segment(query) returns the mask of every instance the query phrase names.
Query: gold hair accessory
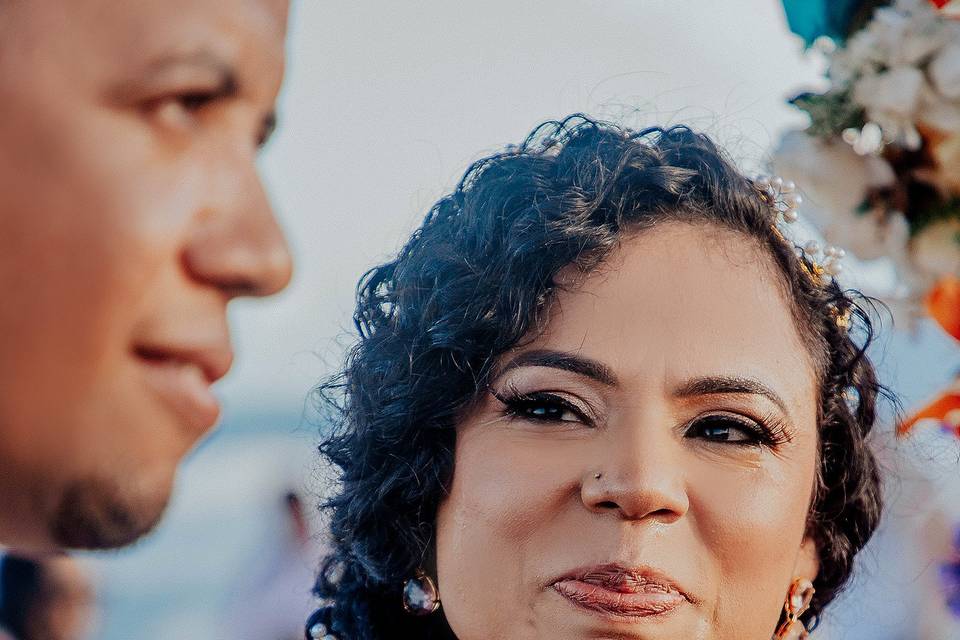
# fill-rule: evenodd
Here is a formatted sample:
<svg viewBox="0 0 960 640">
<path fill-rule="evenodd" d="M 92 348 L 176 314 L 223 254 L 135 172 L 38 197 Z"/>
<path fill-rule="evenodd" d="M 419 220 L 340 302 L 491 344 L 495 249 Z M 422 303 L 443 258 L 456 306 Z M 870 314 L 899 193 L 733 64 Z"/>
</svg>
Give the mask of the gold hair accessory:
<svg viewBox="0 0 960 640">
<path fill-rule="evenodd" d="M 792 224 L 799 219 L 798 210 L 804 199 L 796 192 L 796 184 L 779 176 L 759 176 L 751 181 L 760 196 L 774 211 L 774 218 L 772 228 L 776 235 L 786 242 L 793 243 L 786 238 L 779 223 Z M 800 267 L 817 286 L 826 286 L 843 271 L 842 260 L 847 253 L 841 248 L 833 246 L 821 247 L 820 242 L 811 240 L 801 247 L 795 245 Z M 850 307 L 841 310 L 836 304 L 830 304 L 829 311 L 840 330 L 847 330 L 850 326 Z"/>
<path fill-rule="evenodd" d="M 752 181 L 761 197 L 775 212 L 774 229 L 780 237 L 785 238 L 779 225 L 781 220 L 789 225 L 799 220 L 798 208 L 804 199 L 797 193 L 795 183 L 778 176 L 760 176 Z M 803 267 L 817 284 L 826 284 L 825 280 L 839 275 L 843 269 L 841 261 L 846 254 L 843 249 L 832 246 L 822 248 L 818 242 L 812 240 L 801 247 L 796 247 L 811 262 L 812 270 L 801 260 Z"/>
<path fill-rule="evenodd" d="M 836 304 L 830 304 L 828 308 L 830 314 L 837 326 L 839 328 L 844 331 L 848 330 L 851 325 L 851 310 L 849 306 L 842 310 L 838 308 Z"/>
</svg>

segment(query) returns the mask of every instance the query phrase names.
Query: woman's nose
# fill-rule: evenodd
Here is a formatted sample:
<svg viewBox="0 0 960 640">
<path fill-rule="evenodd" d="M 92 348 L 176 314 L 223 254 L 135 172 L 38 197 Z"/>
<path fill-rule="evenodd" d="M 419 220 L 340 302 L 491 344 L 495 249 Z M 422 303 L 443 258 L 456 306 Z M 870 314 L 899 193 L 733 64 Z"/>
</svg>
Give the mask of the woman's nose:
<svg viewBox="0 0 960 640">
<path fill-rule="evenodd" d="M 282 290 L 288 283 L 292 274 L 292 260 L 284 237 L 254 166 L 251 161 L 248 167 L 232 174 L 225 184 L 211 194 L 211 204 L 197 218 L 189 236 L 184 254 L 185 267 L 193 278 L 222 290 L 230 297 L 243 296 L 267 296 Z"/>
<path fill-rule="evenodd" d="M 676 522 L 690 509 L 680 448 L 669 428 L 662 425 L 633 424 L 622 429 L 630 432 L 619 439 L 613 431 L 604 454 L 584 476 L 581 486 L 581 498 L 584 505 L 593 512 L 604 514 L 613 513 L 622 519 L 633 520 L 651 519 L 664 523 Z"/>
</svg>

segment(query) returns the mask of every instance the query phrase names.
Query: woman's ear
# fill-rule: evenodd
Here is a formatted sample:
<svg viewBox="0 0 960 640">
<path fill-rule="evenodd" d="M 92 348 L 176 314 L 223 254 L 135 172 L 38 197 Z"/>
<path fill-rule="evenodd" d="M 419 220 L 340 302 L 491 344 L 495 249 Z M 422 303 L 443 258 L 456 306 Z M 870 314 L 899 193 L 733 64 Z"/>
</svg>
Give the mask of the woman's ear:
<svg viewBox="0 0 960 640">
<path fill-rule="evenodd" d="M 793 573 L 794 577 L 802 577 L 814 582 L 819 572 L 819 553 L 815 541 L 810 537 L 805 537 L 801 545 Z"/>
</svg>

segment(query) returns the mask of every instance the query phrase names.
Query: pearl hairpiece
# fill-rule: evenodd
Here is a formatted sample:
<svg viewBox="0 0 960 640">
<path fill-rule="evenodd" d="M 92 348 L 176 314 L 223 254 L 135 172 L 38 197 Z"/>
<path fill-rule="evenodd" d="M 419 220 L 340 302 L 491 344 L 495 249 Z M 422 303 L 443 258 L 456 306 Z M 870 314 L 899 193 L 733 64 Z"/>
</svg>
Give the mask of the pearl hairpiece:
<svg viewBox="0 0 960 640">
<path fill-rule="evenodd" d="M 796 191 L 796 184 L 779 176 L 759 176 L 752 181 L 760 196 L 774 211 L 773 229 L 778 236 L 786 240 L 780 226 L 781 221 L 787 224 L 795 223 L 799 218 L 798 210 L 803 201 L 802 197 Z M 796 247 L 802 270 L 819 286 L 825 286 L 844 270 L 841 261 L 847 253 L 841 248 L 833 246 L 822 247 L 817 241 L 811 240 L 802 247 Z M 829 310 L 838 327 L 845 331 L 850 325 L 850 308 L 842 310 L 832 303 Z M 809 267 L 804 258 L 810 261 Z"/>
</svg>

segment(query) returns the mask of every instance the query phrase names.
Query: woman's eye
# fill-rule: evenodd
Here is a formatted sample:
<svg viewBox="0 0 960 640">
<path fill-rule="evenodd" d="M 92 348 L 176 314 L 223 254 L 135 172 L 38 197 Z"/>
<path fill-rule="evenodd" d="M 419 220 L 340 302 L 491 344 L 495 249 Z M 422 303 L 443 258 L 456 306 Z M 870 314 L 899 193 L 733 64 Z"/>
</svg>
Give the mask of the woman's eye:
<svg viewBox="0 0 960 640">
<path fill-rule="evenodd" d="M 551 394 L 529 394 L 503 398 L 497 396 L 511 415 L 530 420 L 550 422 L 573 422 L 584 423 L 588 422 L 582 411 L 565 398 Z"/>
<path fill-rule="evenodd" d="M 524 415 L 533 419 L 559 421 L 578 421 L 576 414 L 563 406 L 547 403 L 532 403 L 523 408 Z"/>
<path fill-rule="evenodd" d="M 726 442 L 738 444 L 758 444 L 763 440 L 757 428 L 748 425 L 743 421 L 727 416 L 708 416 L 698 420 L 691 425 L 686 433 L 686 437 L 698 438 L 714 442 Z"/>
</svg>

